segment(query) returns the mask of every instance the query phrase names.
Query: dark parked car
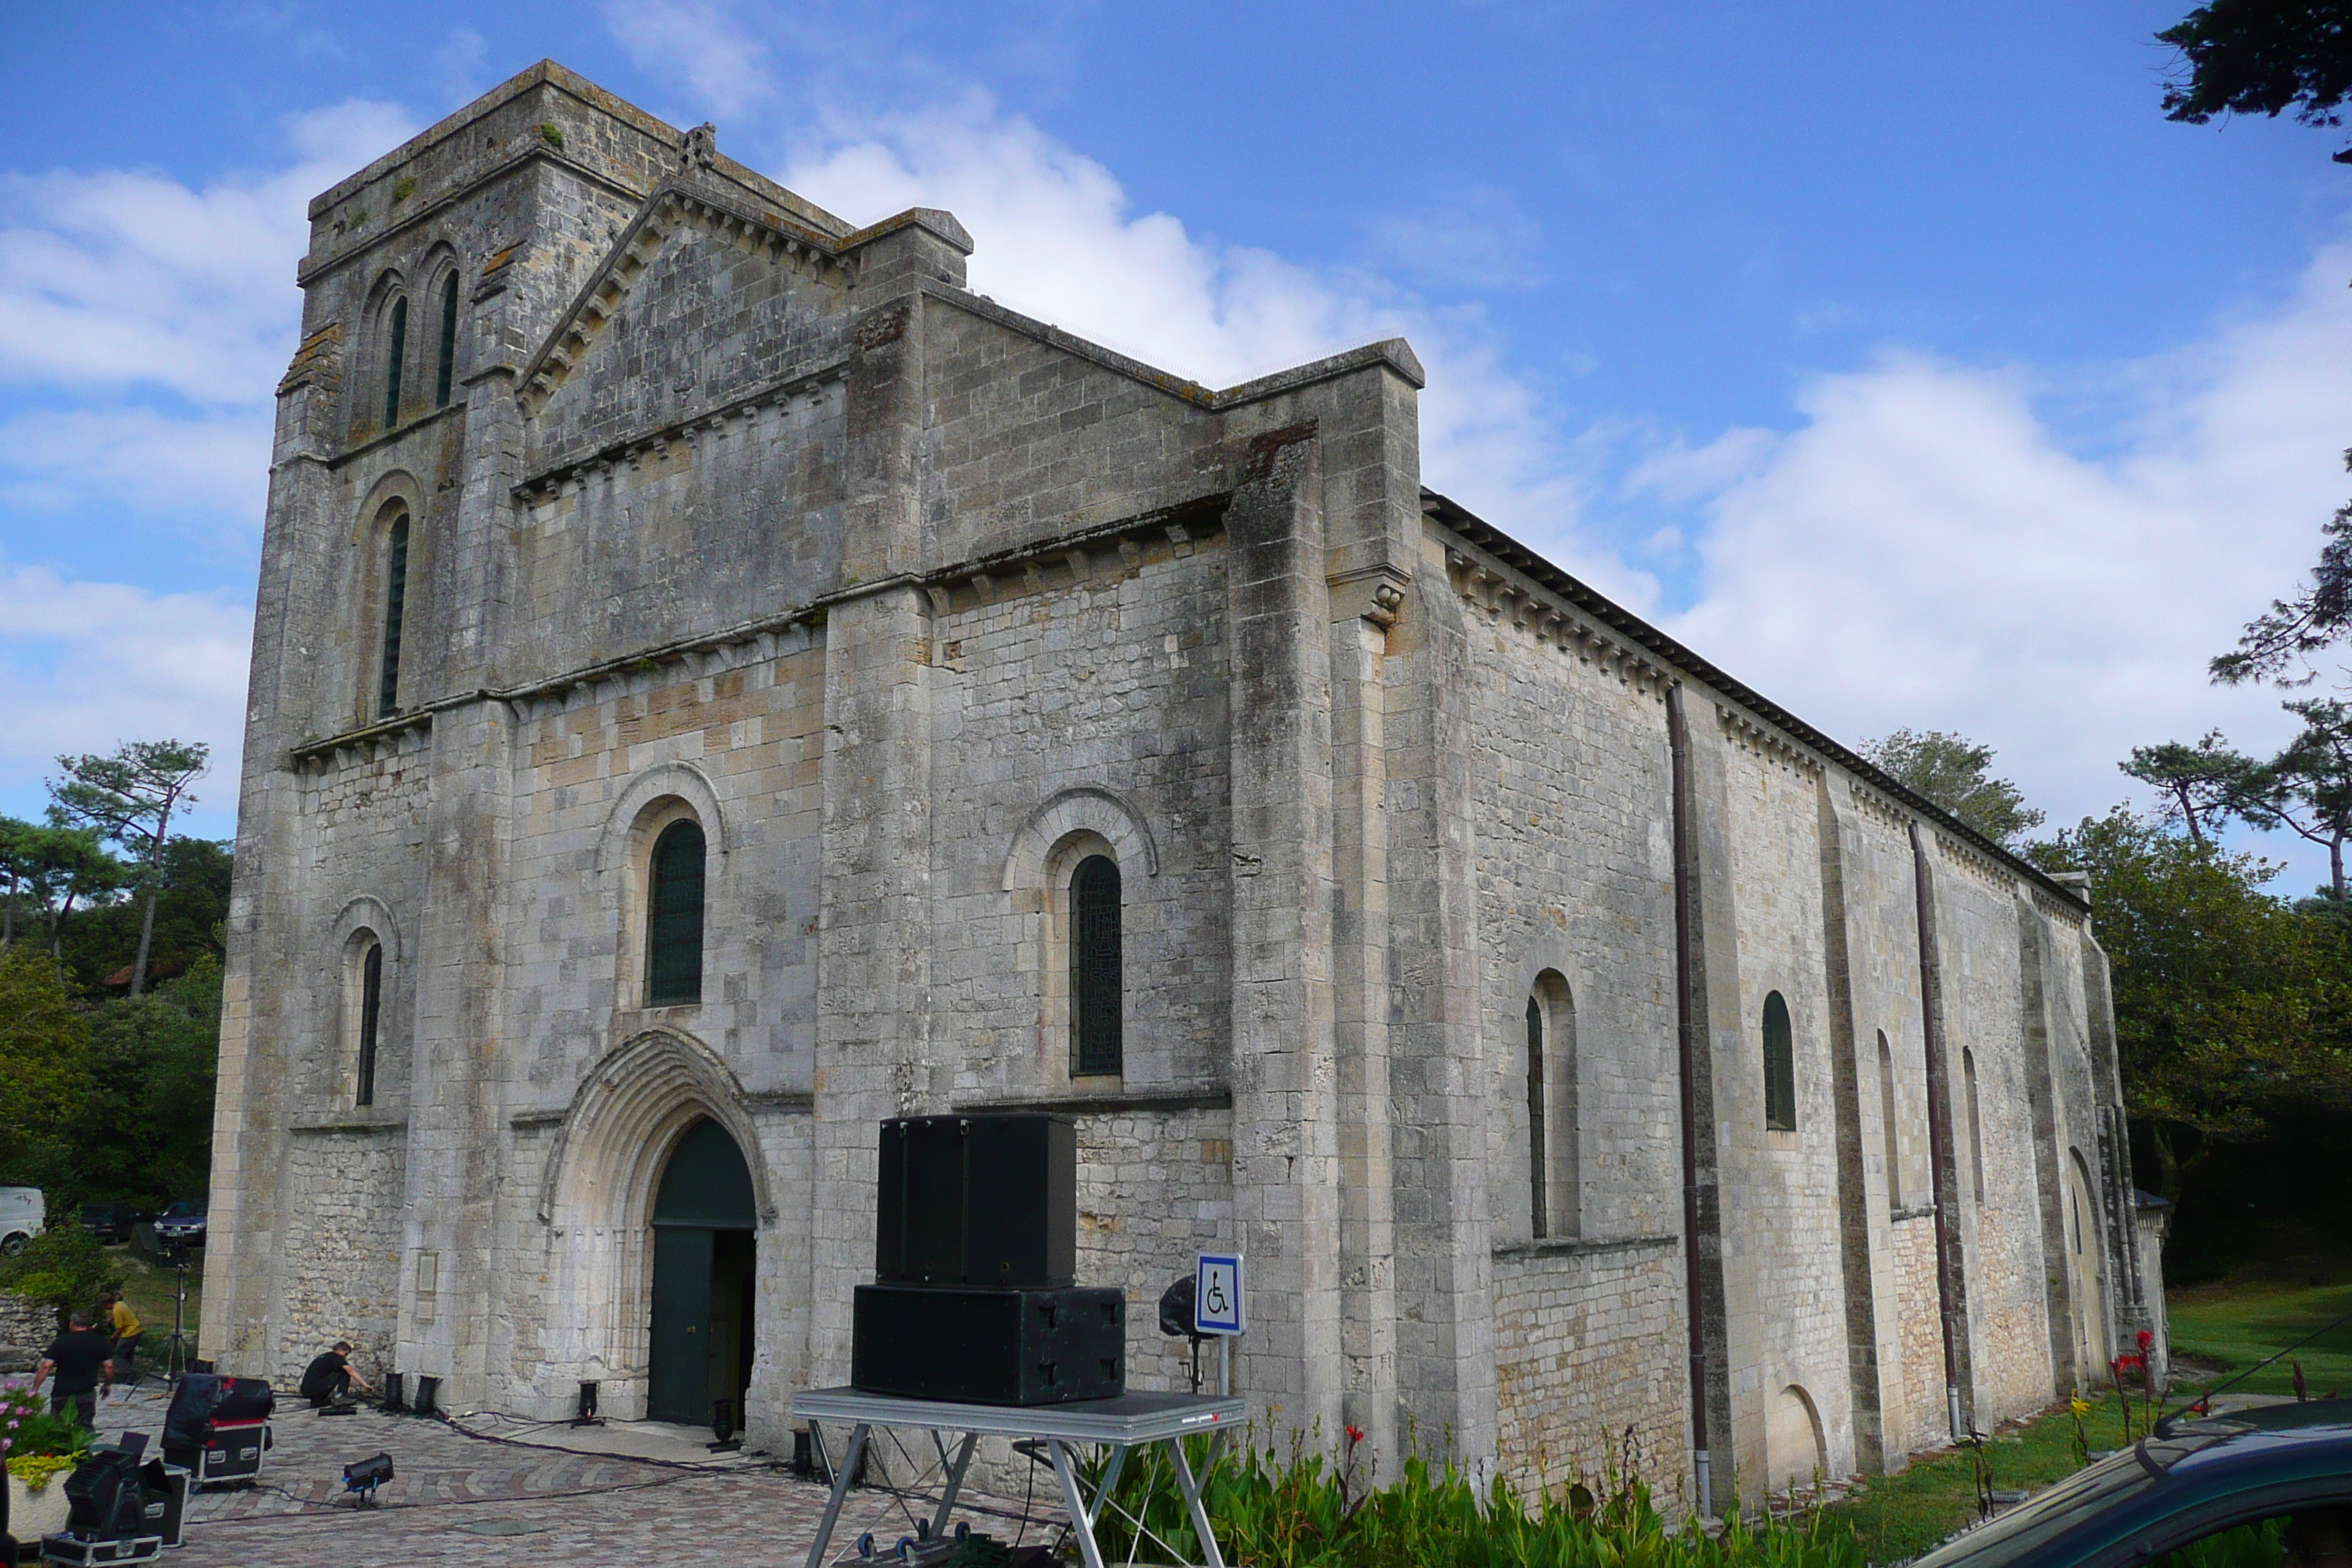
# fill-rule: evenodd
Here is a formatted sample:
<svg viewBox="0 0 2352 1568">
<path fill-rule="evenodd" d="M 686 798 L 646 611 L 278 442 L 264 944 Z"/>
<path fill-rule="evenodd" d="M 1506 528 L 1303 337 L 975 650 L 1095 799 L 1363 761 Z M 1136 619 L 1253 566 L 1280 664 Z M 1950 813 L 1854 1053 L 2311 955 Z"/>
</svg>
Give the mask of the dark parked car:
<svg viewBox="0 0 2352 1568">
<path fill-rule="evenodd" d="M 2198 1542 L 2212 1542 L 2196 1560 L 2267 1568 L 2340 1568 L 2352 1543 L 2352 1400 L 2329 1400 L 2158 1423 L 2157 1433 L 1921 1558 L 1913 1568 L 2132 1568 L 2166 1559 Z M 2176 1557 L 2163 1568 L 2184 1568 L 2190 1559 Z"/>
<path fill-rule="evenodd" d="M 159 1243 L 168 1246 L 203 1247 L 206 1238 L 206 1204 L 202 1200 L 182 1200 L 173 1203 L 152 1224 Z"/>
<path fill-rule="evenodd" d="M 112 1202 L 96 1202 L 82 1205 L 79 1222 L 103 1244 L 111 1245 L 129 1240 L 134 1226 L 148 1217 L 146 1213 L 127 1203 Z"/>
</svg>

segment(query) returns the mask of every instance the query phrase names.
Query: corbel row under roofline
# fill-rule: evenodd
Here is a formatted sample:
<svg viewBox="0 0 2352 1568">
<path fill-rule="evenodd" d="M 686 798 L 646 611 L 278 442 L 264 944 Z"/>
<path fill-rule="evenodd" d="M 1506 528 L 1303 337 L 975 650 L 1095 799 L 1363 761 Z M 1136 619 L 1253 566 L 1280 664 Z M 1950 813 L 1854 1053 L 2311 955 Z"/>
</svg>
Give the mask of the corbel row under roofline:
<svg viewBox="0 0 2352 1568">
<path fill-rule="evenodd" d="M 1511 568 L 1648 653 L 1693 685 L 1704 689 L 1720 706 L 1738 705 L 1755 718 L 1928 821 L 1943 837 L 1983 858 L 2069 910 L 2088 916 L 2091 908 L 2081 896 L 1898 781 L 1874 763 L 1784 709 L 1449 498 L 1424 488 L 1423 515 L 1504 566 Z"/>
</svg>

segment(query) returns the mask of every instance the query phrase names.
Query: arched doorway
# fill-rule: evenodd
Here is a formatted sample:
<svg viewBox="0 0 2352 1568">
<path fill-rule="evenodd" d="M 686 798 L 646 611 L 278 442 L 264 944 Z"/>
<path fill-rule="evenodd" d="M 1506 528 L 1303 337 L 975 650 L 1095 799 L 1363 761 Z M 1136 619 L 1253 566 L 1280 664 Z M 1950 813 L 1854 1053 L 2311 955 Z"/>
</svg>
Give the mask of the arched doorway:
<svg viewBox="0 0 2352 1568">
<path fill-rule="evenodd" d="M 2065 1247 L 2067 1266 L 2074 1307 L 2074 1342 L 2080 1374 L 2095 1385 L 2110 1357 L 2101 1267 L 2103 1250 L 2088 1166 L 2079 1149 L 2070 1149 L 2066 1175 Z"/>
<path fill-rule="evenodd" d="M 709 1424 L 715 1401 L 730 1401 L 739 1427 L 753 1361 L 753 1307 L 755 1289 L 755 1205 L 750 1172 L 738 1144 L 720 1123 L 705 1117 L 688 1127 L 673 1149 L 660 1180 L 653 1207 L 654 1245 L 647 1418 L 697 1425 Z"/>
</svg>

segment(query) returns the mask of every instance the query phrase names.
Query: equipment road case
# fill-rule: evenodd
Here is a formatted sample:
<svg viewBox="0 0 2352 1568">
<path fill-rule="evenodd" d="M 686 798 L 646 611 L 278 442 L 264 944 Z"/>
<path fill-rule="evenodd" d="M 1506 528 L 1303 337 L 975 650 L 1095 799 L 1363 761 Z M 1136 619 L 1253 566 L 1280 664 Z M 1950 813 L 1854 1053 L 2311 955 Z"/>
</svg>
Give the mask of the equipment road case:
<svg viewBox="0 0 2352 1568">
<path fill-rule="evenodd" d="M 42 1537 L 41 1563 L 45 1565 L 68 1565 L 71 1568 L 95 1568 L 99 1565 L 156 1562 L 161 1552 L 163 1539 L 158 1535 L 87 1540 L 61 1532 Z"/>
</svg>

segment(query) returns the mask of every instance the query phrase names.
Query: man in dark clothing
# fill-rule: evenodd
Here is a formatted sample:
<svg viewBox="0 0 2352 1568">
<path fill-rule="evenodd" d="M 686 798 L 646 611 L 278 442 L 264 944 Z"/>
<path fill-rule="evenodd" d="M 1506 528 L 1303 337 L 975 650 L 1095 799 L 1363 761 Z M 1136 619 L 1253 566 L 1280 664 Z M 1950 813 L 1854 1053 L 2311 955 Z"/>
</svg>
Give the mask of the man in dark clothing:
<svg viewBox="0 0 2352 1568">
<path fill-rule="evenodd" d="M 352 1347 L 349 1342 L 337 1341 L 331 1349 L 314 1359 L 306 1369 L 299 1386 L 300 1394 L 315 1408 L 323 1408 L 343 1398 L 353 1383 L 363 1391 L 373 1393 L 373 1387 L 350 1365 L 348 1356 Z"/>
<path fill-rule="evenodd" d="M 69 1330 L 48 1347 L 37 1367 L 33 1386 L 36 1393 L 53 1371 L 57 1376 L 51 1397 L 51 1414 L 65 1415 L 69 1411 L 84 1428 L 94 1428 L 99 1384 L 112 1382 L 111 1343 L 94 1330 L 92 1315 L 85 1310 L 71 1314 Z"/>
</svg>

